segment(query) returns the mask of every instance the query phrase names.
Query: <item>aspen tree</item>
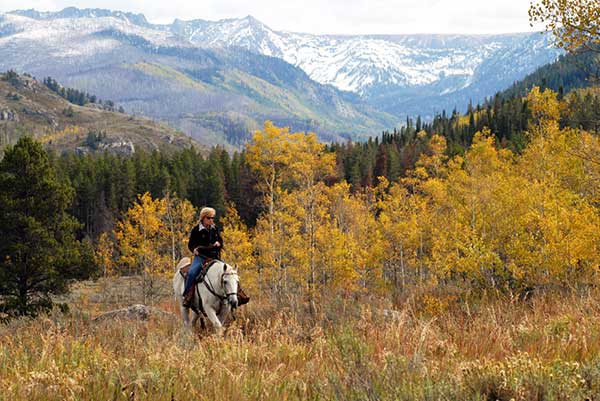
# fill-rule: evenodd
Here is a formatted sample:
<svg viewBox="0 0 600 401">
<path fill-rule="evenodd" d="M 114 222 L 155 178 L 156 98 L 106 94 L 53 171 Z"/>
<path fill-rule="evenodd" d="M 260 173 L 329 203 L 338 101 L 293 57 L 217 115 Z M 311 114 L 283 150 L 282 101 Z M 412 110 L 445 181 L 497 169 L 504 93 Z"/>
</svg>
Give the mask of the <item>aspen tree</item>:
<svg viewBox="0 0 600 401">
<path fill-rule="evenodd" d="M 235 265 L 238 269 L 243 279 L 243 286 L 252 290 L 258 290 L 258 280 L 260 273 L 257 267 L 255 258 L 253 254 L 253 246 L 251 237 L 247 227 L 241 220 L 234 205 L 230 204 L 227 208 L 225 216 L 221 221 L 223 225 L 223 238 L 226 245 L 223 250 L 223 258 L 227 263 Z"/>
<path fill-rule="evenodd" d="M 542 0 L 531 3 L 529 11 L 529 17 L 531 25 L 538 22 L 544 23 L 547 31 L 552 31 L 556 38 L 556 43 L 559 47 L 571 52 L 574 52 L 581 49 L 600 52 L 600 4 L 599 0 Z"/>
<path fill-rule="evenodd" d="M 190 227 L 194 222 L 195 211 L 188 201 L 182 201 L 173 197 L 160 199 L 153 199 L 148 192 L 138 196 L 138 200 L 127 212 L 123 219 L 116 224 L 115 232 L 120 256 L 119 261 L 122 273 L 140 275 L 142 279 L 144 302 L 150 300 L 155 290 L 155 280 L 159 277 L 170 277 L 173 271 L 173 255 L 180 256 L 189 252 L 187 248 L 187 243 Z"/>
</svg>

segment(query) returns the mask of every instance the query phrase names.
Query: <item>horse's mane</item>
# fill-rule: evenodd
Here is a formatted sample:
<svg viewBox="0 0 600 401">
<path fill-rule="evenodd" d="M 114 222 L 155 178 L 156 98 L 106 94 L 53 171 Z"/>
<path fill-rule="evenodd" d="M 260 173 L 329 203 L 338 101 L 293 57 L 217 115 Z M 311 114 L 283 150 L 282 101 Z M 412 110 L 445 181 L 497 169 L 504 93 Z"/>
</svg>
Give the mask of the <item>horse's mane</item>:
<svg viewBox="0 0 600 401">
<path fill-rule="evenodd" d="M 237 275 L 237 267 L 235 266 L 233 266 L 225 262 L 221 262 L 226 266 L 224 272 L 225 273 L 233 273 Z"/>
<path fill-rule="evenodd" d="M 237 273 L 237 269 L 229 264 L 221 260 L 217 259 L 210 263 L 211 264 L 207 267 L 209 271 L 215 269 L 215 268 L 212 267 L 215 265 L 219 265 L 216 269 L 217 270 L 221 273 Z M 223 267 L 219 264 L 221 264 L 226 267 L 225 268 L 224 270 Z"/>
</svg>

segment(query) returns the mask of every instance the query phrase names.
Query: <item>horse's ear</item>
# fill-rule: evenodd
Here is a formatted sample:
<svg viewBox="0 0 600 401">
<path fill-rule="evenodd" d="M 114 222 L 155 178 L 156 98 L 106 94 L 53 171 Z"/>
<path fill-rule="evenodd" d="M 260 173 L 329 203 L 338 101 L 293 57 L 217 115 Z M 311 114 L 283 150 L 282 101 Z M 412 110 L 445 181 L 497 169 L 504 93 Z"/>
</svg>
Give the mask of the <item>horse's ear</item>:
<svg viewBox="0 0 600 401">
<path fill-rule="evenodd" d="M 234 266 L 234 270 L 237 271 L 238 267 L 237 268 L 237 263 L 235 263 Z"/>
</svg>

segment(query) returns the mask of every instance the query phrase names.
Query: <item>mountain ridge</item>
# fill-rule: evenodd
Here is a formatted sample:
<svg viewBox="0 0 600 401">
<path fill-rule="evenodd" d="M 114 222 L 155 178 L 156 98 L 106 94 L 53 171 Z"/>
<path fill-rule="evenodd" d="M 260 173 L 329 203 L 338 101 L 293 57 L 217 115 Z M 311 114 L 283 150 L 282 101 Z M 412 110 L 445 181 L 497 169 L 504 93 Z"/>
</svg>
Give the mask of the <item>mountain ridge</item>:
<svg viewBox="0 0 600 401">
<path fill-rule="evenodd" d="M 254 122 L 247 130 L 257 129 L 265 118 L 280 122 L 310 120 L 317 124 L 296 124 L 302 128 L 318 129 L 325 140 L 365 137 L 396 124 L 407 116 L 420 114 L 425 119 L 431 118 L 438 112 L 455 108 L 464 110 L 470 102 L 478 102 L 515 82 L 540 66 L 555 60 L 561 52 L 553 47 L 549 36 L 536 33 L 465 35 L 418 34 L 410 35 L 315 35 L 273 30 L 252 16 L 211 21 L 196 19 L 189 21 L 175 19 L 172 24 L 152 24 L 142 15 L 107 10 L 70 8 L 56 13 L 20 12 L 31 17 L 8 13 L 0 15 L 0 61 L 0 68 L 14 67 L 18 70 L 57 77 L 68 85 L 97 93 L 103 89 L 93 82 L 90 71 L 102 69 L 124 73 L 118 66 L 143 63 L 170 68 L 176 73 L 192 74 L 191 79 L 211 88 L 200 103 L 206 105 L 208 97 L 220 96 L 223 101 L 220 108 L 200 106 L 193 114 L 202 118 L 212 113 L 237 113 Z M 122 104 L 129 110 L 163 119 L 181 127 L 181 116 L 191 113 L 189 109 L 173 110 L 168 117 L 152 114 L 153 107 L 130 102 Z M 43 68 L 29 58 L 19 54 L 19 46 L 31 46 L 31 52 L 45 53 L 49 65 Z M 270 111 L 266 112 L 265 96 L 281 89 L 288 91 L 294 102 L 278 100 L 270 104 Z M 100 95 L 118 101 L 130 99 L 131 95 L 107 92 Z M 136 77 L 144 85 L 157 85 L 156 76 Z M 307 75 L 300 85 L 294 83 L 294 67 Z M 338 110 L 351 110 L 359 119 L 336 115 Z M 232 84 L 232 79 L 243 80 L 243 75 L 254 84 Z M 324 107 L 317 96 L 306 92 L 320 93 L 320 97 L 332 99 Z M 263 82 L 259 85 L 265 93 L 256 90 L 257 78 L 272 85 L 268 90 Z M 291 103 L 307 103 L 310 114 L 302 106 L 295 110 Z M 269 61 L 269 57 L 283 61 L 291 67 Z M 201 126 L 196 136 L 206 134 L 206 127 Z M 197 60 L 184 54 L 198 55 Z M 280 77 L 291 76 L 290 82 Z M 194 135 L 192 126 L 187 132 Z"/>
<path fill-rule="evenodd" d="M 315 71 L 322 58 L 309 62 L 307 54 L 292 54 L 294 49 L 305 53 L 306 49 L 316 45 L 332 47 L 343 42 L 361 40 L 372 46 L 374 41 L 384 42 L 388 46 L 381 50 L 389 56 L 394 52 L 404 56 L 414 54 L 414 47 L 418 47 L 421 54 L 437 50 L 441 47 L 452 48 L 470 46 L 483 46 L 476 51 L 488 51 L 492 48 L 503 50 L 516 38 L 530 38 L 538 36 L 545 47 L 550 48 L 549 35 L 541 35 L 537 33 L 517 33 L 465 35 L 457 34 L 409 34 L 387 35 L 381 34 L 359 35 L 318 35 L 295 32 L 273 30 L 262 22 L 250 15 L 243 18 L 228 18 L 215 21 L 200 19 L 184 20 L 176 19 L 170 24 L 150 24 L 143 15 L 103 9 L 79 9 L 72 7 L 60 11 L 40 13 L 34 10 L 13 11 L 6 14 L 26 15 L 32 18 L 45 19 L 104 17 L 124 18 L 129 17 L 127 21 L 139 26 L 173 34 L 184 40 L 184 44 L 192 44 L 201 47 L 242 47 L 259 54 L 281 58 L 293 65 L 300 67 L 318 82 L 333 85 L 338 88 L 360 93 L 370 82 L 344 82 L 340 77 L 343 68 L 337 68 L 337 79 L 324 71 Z M 554 61 L 561 52 L 557 50 L 551 53 L 550 61 Z M 419 84 L 423 82 L 406 79 L 409 84 Z M 346 46 L 350 48 L 362 43 L 353 42 Z M 457 67 L 457 74 L 463 72 L 464 68 Z M 425 82 L 431 84 L 433 77 L 428 77 Z M 382 56 L 383 61 L 389 62 L 389 59 Z M 431 54 L 426 55 L 432 59 Z"/>
<path fill-rule="evenodd" d="M 89 13 L 84 13 L 77 19 L 36 20 L 18 15 L 6 14 L 0 20 L 0 30 L 13 23 L 19 33 L 0 37 L 0 69 L 13 69 L 39 76 L 52 76 L 66 85 L 112 99 L 128 111 L 167 122 L 206 144 L 232 144 L 239 146 L 268 119 L 282 125 L 290 125 L 290 129 L 315 131 L 326 141 L 339 140 L 372 134 L 395 124 L 397 120 L 391 116 L 374 110 L 358 97 L 343 93 L 333 87 L 312 81 L 302 70 L 279 59 L 255 54 L 241 48 L 203 48 L 180 42 L 174 34 L 161 30 L 152 30 L 112 17 L 88 18 Z"/>
<path fill-rule="evenodd" d="M 72 7 L 61 11 L 42 13 L 32 10 L 9 12 L 15 14 L 48 19 L 59 19 L 69 15 L 81 18 L 92 16 L 111 16 L 115 18 L 130 17 L 132 23 L 176 35 L 187 44 L 210 48 L 219 47 L 241 47 L 255 53 L 281 58 L 293 65 L 301 68 L 313 79 L 320 83 L 333 85 L 339 89 L 355 92 L 368 99 L 371 94 L 369 88 L 373 87 L 376 93 L 381 86 L 400 84 L 409 87 L 428 85 L 444 80 L 447 76 L 459 76 L 463 86 L 458 88 L 446 87 L 441 92 L 449 93 L 471 84 L 468 77 L 473 76 L 479 64 L 476 55 L 483 52 L 486 57 L 492 52 L 506 52 L 516 39 L 538 37 L 544 47 L 549 48 L 551 43 L 548 35 L 544 36 L 534 33 L 521 33 L 462 35 L 458 34 L 366 35 L 318 35 L 274 30 L 250 15 L 240 19 L 228 18 L 215 21 L 200 19 L 184 20 L 176 19 L 170 24 L 150 24 L 143 15 L 103 9 L 77 9 Z M 549 51 L 547 56 L 531 65 L 538 66 L 554 61 L 561 51 Z M 451 55 L 455 60 L 450 60 L 438 51 L 442 46 L 456 53 Z M 336 58 L 351 59 L 354 65 L 337 63 Z M 511 76 L 504 80 L 505 88 L 515 80 Z M 477 47 L 460 53 L 457 47 Z M 322 51 L 317 55 L 310 53 L 318 46 Z M 373 73 L 361 73 L 360 69 L 371 69 Z M 530 73 L 536 68 L 525 71 Z"/>
</svg>

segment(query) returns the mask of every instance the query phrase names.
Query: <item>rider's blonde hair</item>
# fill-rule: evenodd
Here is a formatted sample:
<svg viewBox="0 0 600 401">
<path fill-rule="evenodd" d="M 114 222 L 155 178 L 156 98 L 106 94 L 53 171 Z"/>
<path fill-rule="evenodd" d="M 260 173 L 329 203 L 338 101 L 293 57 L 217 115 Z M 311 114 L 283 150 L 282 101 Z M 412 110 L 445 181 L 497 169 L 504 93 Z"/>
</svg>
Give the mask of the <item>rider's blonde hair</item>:
<svg viewBox="0 0 600 401">
<path fill-rule="evenodd" d="M 199 223 L 202 224 L 202 219 L 203 221 L 204 217 L 214 217 L 216 214 L 216 212 L 214 208 L 208 207 L 204 207 L 203 209 L 202 207 L 200 214 Z"/>
</svg>

